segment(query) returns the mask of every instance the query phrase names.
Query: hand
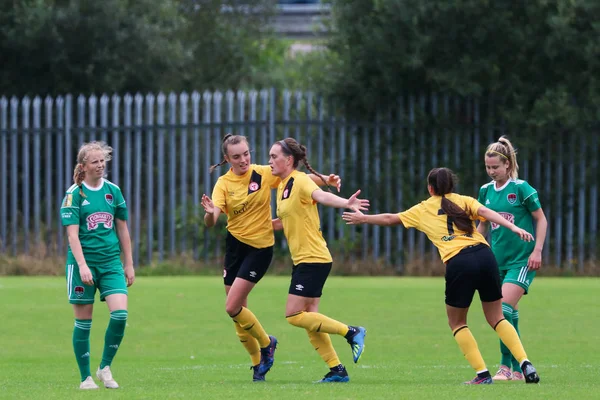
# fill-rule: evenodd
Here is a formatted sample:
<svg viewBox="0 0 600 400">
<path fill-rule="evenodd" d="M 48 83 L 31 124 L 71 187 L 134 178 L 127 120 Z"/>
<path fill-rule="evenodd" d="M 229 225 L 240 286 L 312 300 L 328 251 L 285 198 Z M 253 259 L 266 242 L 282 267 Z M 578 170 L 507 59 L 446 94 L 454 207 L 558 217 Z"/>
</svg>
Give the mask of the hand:
<svg viewBox="0 0 600 400">
<path fill-rule="evenodd" d="M 520 236 L 520 238 L 524 241 L 529 242 L 534 240 L 533 235 L 525 230 L 514 226 L 511 230 L 513 231 L 512 232 Z"/>
<path fill-rule="evenodd" d="M 370 204 L 369 200 L 365 199 L 359 199 L 357 198 L 358 196 L 361 192 L 360 188 L 359 190 L 352 195 L 348 200 L 348 203 L 346 207 L 355 211 L 362 210 L 368 210 Z"/>
<path fill-rule="evenodd" d="M 358 225 L 363 223 L 362 218 L 364 215 L 362 212 L 357 210 L 358 211 L 352 212 L 344 212 L 342 215 L 342 219 L 346 221 L 348 225 Z"/>
<path fill-rule="evenodd" d="M 86 265 L 81 265 L 83 266 L 79 266 L 79 274 L 81 279 L 84 284 L 90 286 L 94 285 L 93 275 L 92 274 L 90 268 Z"/>
<path fill-rule="evenodd" d="M 134 283 L 135 279 L 135 272 L 134 268 L 132 264 L 128 265 L 127 264 L 124 268 L 125 278 L 126 276 L 127 287 L 129 287 Z"/>
<path fill-rule="evenodd" d="M 529 271 L 530 270 L 539 270 L 541 266 L 542 260 L 542 255 L 541 250 L 534 250 L 529 257 L 528 262 Z"/>
<path fill-rule="evenodd" d="M 201 204 L 207 214 L 214 214 L 214 205 L 212 201 L 209 197 L 204 194 L 202 195 Z"/>
<path fill-rule="evenodd" d="M 274 219 L 272 219 L 272 226 L 274 231 L 282 230 L 283 229 L 283 225 L 281 220 L 278 218 Z"/>
<path fill-rule="evenodd" d="M 327 177 L 327 185 L 329 186 L 336 187 L 338 193 L 341 189 L 341 179 L 339 175 L 331 174 Z"/>
</svg>

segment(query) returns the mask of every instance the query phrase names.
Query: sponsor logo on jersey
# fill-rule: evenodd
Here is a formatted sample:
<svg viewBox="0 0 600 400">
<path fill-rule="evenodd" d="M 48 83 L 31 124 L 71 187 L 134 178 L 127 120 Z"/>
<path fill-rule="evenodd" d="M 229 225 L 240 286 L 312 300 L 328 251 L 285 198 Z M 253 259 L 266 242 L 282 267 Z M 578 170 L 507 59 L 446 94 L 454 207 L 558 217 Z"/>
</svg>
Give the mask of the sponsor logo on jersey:
<svg viewBox="0 0 600 400">
<path fill-rule="evenodd" d="M 112 194 L 106 194 L 105 197 L 106 202 L 110 205 L 112 205 L 114 200 Z"/>
<path fill-rule="evenodd" d="M 87 224 L 87 230 L 93 230 L 97 229 L 100 224 L 103 224 L 106 229 L 112 229 L 113 225 L 113 215 L 109 213 L 105 212 L 97 212 L 90 215 L 86 218 Z"/>
<path fill-rule="evenodd" d="M 248 202 L 244 202 L 241 206 L 241 208 L 237 210 L 234 210 L 234 215 L 239 215 L 247 211 Z"/>
<path fill-rule="evenodd" d="M 488 199 L 486 199 L 485 205 L 489 205 L 490 204 L 490 200 Z"/>
<path fill-rule="evenodd" d="M 507 201 L 511 204 L 515 204 L 517 200 L 517 195 L 514 193 L 509 193 L 507 196 Z"/>
<path fill-rule="evenodd" d="M 68 219 L 72 217 L 72 213 L 70 212 L 63 212 L 61 215 L 62 218 L 64 219 Z"/>
<path fill-rule="evenodd" d="M 83 286 L 76 286 L 74 289 L 75 296 L 78 298 L 82 298 L 84 294 L 85 290 Z"/>
<path fill-rule="evenodd" d="M 72 194 L 67 194 L 64 199 L 63 202 L 62 207 L 71 207 L 72 203 Z"/>
<path fill-rule="evenodd" d="M 82 201 L 82 206 L 85 206 L 90 204 L 90 202 L 86 199 L 84 199 L 83 203 Z"/>
<path fill-rule="evenodd" d="M 502 212 L 498 212 L 503 218 L 510 222 L 514 224 L 514 215 L 510 213 Z M 491 226 L 492 230 L 498 229 L 497 228 L 501 226 L 493 222 L 491 222 Z"/>
</svg>

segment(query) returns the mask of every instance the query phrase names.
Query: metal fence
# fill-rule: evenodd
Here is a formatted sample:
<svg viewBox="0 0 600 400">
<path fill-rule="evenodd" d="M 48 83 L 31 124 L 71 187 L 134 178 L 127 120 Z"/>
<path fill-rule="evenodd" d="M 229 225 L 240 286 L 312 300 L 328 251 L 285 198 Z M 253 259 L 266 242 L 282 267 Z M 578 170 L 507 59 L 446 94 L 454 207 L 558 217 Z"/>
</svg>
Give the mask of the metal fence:
<svg viewBox="0 0 600 400">
<path fill-rule="evenodd" d="M 185 255 L 211 262 L 222 256 L 224 226 L 210 233 L 202 225 L 201 193 L 210 194 L 217 178 L 227 170 L 223 166 L 210 174 L 209 166 L 221 161 L 221 138 L 227 131 L 248 136 L 254 163 L 267 164 L 269 148 L 274 141 L 291 135 L 307 146 L 309 159 L 314 168 L 324 173 L 336 172 L 342 176 L 344 197 L 361 187 L 374 212 L 398 212 L 426 198 L 425 177 L 431 167 L 448 165 L 461 177 L 460 193 L 477 197 L 479 185 L 488 182 L 482 158 L 486 145 L 506 132 L 519 148 L 520 176 L 537 188 L 550 226 L 544 253 L 545 261 L 563 268 L 583 270 L 587 264 L 596 262 L 598 242 L 598 132 L 590 129 L 574 133 L 561 130 L 521 133 L 497 125 L 491 108 L 479 100 L 437 95 L 406 96 L 371 122 L 357 121 L 341 112 L 330 102 L 310 92 L 278 91 L 238 91 L 147 95 L 11 98 L 0 97 L 0 252 L 8 255 L 64 253 L 66 244 L 58 210 L 66 189 L 70 186 L 77 149 L 84 142 L 96 139 L 105 140 L 115 149 L 108 173 L 109 179 L 121 186 L 130 210 L 130 225 L 136 266 Z M 340 217 L 341 210 L 321 208 L 322 229 L 337 261 L 386 264 L 402 273 L 407 263 L 440 264 L 438 254 L 422 233 L 397 227 L 346 226 Z M 284 248 L 286 243 L 277 235 L 278 246 Z"/>
</svg>

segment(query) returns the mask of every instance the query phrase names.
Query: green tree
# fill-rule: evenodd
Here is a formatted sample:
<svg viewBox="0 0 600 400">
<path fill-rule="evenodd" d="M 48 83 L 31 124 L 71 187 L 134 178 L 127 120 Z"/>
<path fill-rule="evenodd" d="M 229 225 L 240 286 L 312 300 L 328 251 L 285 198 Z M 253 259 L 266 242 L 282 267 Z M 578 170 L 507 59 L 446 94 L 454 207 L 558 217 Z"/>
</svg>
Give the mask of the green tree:
<svg viewBox="0 0 600 400">
<path fill-rule="evenodd" d="M 2 69 L 0 73 L 0 92 L 7 95 L 44 94 L 104 92 L 147 91 L 171 86 L 185 64 L 185 53 L 181 42 L 176 35 L 181 29 L 186 20 L 181 17 L 173 0 L 105 0 L 101 1 L 87 0 L 54 1 L 50 0 L 24 0 L 20 1 L 4 1 L 0 13 L 0 52 L 2 59 Z"/>
<path fill-rule="evenodd" d="M 535 0 L 526 2 L 477 0 L 367 0 L 356 2 L 333 0 L 332 36 L 329 47 L 339 61 L 332 91 L 351 109 L 371 113 L 391 102 L 403 93 L 420 90 L 444 91 L 469 96 L 493 96 L 507 121 L 515 123 L 572 126 L 597 119 L 600 102 L 600 22 L 600 3 L 594 0 Z"/>
</svg>

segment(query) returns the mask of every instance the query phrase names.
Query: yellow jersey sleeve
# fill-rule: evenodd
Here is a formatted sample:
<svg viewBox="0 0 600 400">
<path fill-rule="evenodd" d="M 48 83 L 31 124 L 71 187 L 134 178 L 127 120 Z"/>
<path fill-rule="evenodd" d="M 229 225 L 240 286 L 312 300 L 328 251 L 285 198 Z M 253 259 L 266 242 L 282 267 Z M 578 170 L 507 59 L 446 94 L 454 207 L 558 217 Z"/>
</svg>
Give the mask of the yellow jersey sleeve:
<svg viewBox="0 0 600 400">
<path fill-rule="evenodd" d="M 226 197 L 226 189 L 224 181 L 222 178 L 219 178 L 216 183 L 213 189 L 212 196 L 212 200 L 214 205 L 220 209 L 223 213 L 227 214 Z"/>
<path fill-rule="evenodd" d="M 419 229 L 421 220 L 422 208 L 422 204 L 418 204 L 405 211 L 398 214 L 399 217 L 404 227 L 409 228 L 414 228 Z"/>
<path fill-rule="evenodd" d="M 271 166 L 267 165 L 253 165 L 255 171 L 257 171 L 263 178 L 266 185 L 272 189 L 276 189 L 281 182 L 280 178 L 272 174 Z"/>
<path fill-rule="evenodd" d="M 466 210 L 465 210 L 472 220 L 478 220 L 485 221 L 485 218 L 482 217 L 478 215 L 478 212 L 479 208 L 483 206 L 481 203 L 474 198 L 469 196 L 465 196 L 461 195 L 460 197 L 464 202 L 466 206 Z"/>
<path fill-rule="evenodd" d="M 301 201 L 306 204 L 316 204 L 316 201 L 313 200 L 312 195 L 315 190 L 321 190 L 319 186 L 310 178 L 306 174 L 306 178 L 302 180 L 301 190 L 300 195 L 301 193 Z"/>
</svg>

